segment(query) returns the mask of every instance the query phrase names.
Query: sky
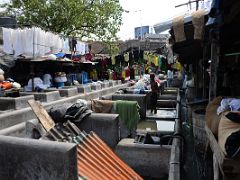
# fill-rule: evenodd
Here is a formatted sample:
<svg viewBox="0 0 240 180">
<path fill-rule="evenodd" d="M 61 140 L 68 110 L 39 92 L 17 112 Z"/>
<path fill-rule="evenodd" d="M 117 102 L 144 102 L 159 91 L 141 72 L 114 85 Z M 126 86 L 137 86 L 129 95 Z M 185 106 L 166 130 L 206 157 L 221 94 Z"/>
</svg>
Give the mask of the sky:
<svg viewBox="0 0 240 180">
<path fill-rule="evenodd" d="M 129 13 L 123 13 L 123 26 L 122 24 L 119 34 L 118 32 L 118 36 L 121 40 L 125 40 L 134 38 L 134 27 L 138 27 L 148 25 L 153 28 L 153 25 L 172 18 L 188 11 L 188 7 L 186 5 L 179 7 L 175 8 L 175 6 L 184 3 L 188 2 L 188 0 L 120 0 L 120 3 L 124 10 L 129 11 Z M 151 33 L 151 29 L 150 27 L 150 31 Z"/>
</svg>

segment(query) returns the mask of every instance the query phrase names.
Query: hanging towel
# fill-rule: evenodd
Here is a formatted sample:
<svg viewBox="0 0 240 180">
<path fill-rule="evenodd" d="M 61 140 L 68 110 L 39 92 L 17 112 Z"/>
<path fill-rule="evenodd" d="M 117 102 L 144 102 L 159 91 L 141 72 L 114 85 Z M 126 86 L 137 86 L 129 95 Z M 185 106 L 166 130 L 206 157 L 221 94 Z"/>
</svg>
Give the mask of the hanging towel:
<svg viewBox="0 0 240 180">
<path fill-rule="evenodd" d="M 173 19 L 173 29 L 175 37 L 175 42 L 180 42 L 186 40 L 184 29 L 184 17 L 182 16 L 180 16 Z"/>
<path fill-rule="evenodd" d="M 192 13 L 192 21 L 194 28 L 194 39 L 199 39 L 199 40 L 203 39 L 204 22 L 205 11 L 206 10 L 201 9 L 201 10 L 196 11 Z"/>
<path fill-rule="evenodd" d="M 138 122 L 140 118 L 139 112 L 139 108 L 140 108 L 137 102 L 138 101 L 129 101 L 119 100 L 114 102 L 114 111 L 118 114 L 119 114 L 121 121 L 122 119 L 129 130 L 134 130 L 132 129 L 136 128 Z"/>
<path fill-rule="evenodd" d="M 113 105 L 113 101 L 109 100 L 92 100 L 91 102 L 92 106 L 92 110 L 96 113 L 110 113 L 112 110 Z"/>
</svg>

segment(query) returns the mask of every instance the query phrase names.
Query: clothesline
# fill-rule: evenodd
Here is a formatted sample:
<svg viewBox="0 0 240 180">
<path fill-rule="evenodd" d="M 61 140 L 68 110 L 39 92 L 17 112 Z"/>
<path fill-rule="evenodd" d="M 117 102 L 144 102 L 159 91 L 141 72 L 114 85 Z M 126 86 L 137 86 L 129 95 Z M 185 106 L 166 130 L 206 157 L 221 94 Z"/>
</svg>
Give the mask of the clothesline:
<svg viewBox="0 0 240 180">
<path fill-rule="evenodd" d="M 30 28 L 22 28 L 24 29 L 16 28 L 18 29 L 6 28 L 2 27 L 3 33 L 3 48 L 4 52 L 8 54 L 12 54 L 16 57 L 22 54 L 24 55 L 31 56 L 42 56 L 54 50 L 56 51 L 53 53 L 58 53 L 57 50 L 66 51 L 70 51 L 70 46 L 68 38 L 64 40 L 60 35 L 57 35 L 50 32 L 45 31 L 40 28 L 36 27 Z M 80 52 L 78 53 L 82 55 L 85 54 L 88 50 L 88 46 L 87 44 L 83 42 L 77 41 L 76 52 Z"/>
</svg>

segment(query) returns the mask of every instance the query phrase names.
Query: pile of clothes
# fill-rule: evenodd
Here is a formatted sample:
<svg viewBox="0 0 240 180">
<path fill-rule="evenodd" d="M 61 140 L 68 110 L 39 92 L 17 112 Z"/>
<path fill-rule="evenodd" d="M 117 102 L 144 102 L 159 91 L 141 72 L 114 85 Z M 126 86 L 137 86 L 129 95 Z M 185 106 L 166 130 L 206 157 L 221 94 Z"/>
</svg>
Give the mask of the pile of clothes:
<svg viewBox="0 0 240 180">
<path fill-rule="evenodd" d="M 218 136 L 218 142 L 220 147 L 226 156 L 231 157 L 231 158 L 238 157 L 240 154 L 240 140 L 239 142 L 240 136 L 240 99 L 234 98 L 226 98 L 222 99 L 218 98 L 217 102 L 218 100 L 218 104 L 215 105 L 215 115 L 219 121 L 217 134 Z M 210 107 L 208 107 L 206 112 L 209 112 Z M 214 118 L 211 119 L 214 120 Z"/>
<path fill-rule="evenodd" d="M 7 90 L 15 89 L 19 90 L 21 87 L 21 85 L 13 80 L 14 79 L 8 78 L 5 80 L 4 72 L 1 68 L 0 70 L 0 96 L 5 96 L 5 95 L 4 91 Z"/>
</svg>

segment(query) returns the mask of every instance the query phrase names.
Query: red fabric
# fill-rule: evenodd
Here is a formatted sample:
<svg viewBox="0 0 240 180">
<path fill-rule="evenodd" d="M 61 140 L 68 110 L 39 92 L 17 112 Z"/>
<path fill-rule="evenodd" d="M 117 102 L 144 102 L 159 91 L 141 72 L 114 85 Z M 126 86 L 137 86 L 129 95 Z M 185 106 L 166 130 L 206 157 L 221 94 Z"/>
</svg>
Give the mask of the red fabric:
<svg viewBox="0 0 240 180">
<path fill-rule="evenodd" d="M 93 61 L 92 60 L 93 57 L 91 53 L 87 53 L 86 55 L 85 53 L 85 59 L 89 61 Z"/>
<path fill-rule="evenodd" d="M 130 75 L 130 69 L 128 69 L 130 68 L 126 69 L 125 73 L 126 77 L 129 77 Z"/>
</svg>

